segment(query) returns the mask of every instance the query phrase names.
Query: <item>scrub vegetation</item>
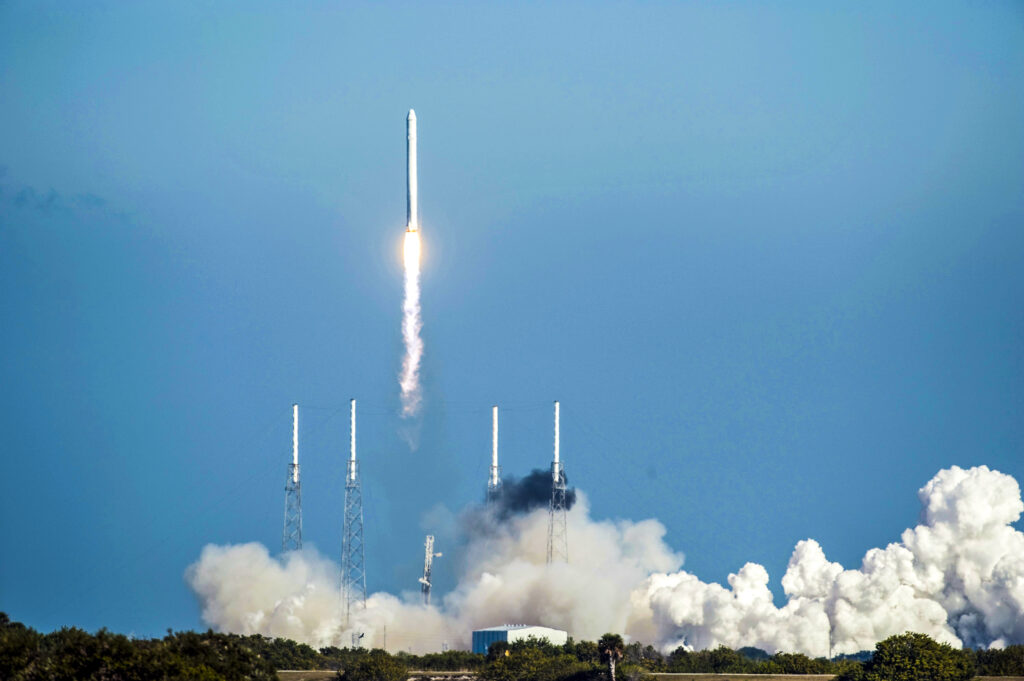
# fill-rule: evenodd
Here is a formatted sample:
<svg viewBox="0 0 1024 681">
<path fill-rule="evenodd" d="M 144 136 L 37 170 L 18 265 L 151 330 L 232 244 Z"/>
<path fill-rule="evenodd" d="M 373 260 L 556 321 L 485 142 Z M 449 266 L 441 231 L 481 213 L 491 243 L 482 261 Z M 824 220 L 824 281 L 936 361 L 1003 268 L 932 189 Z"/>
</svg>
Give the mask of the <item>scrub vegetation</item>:
<svg viewBox="0 0 1024 681">
<path fill-rule="evenodd" d="M 884 639 L 872 652 L 833 661 L 788 653 L 770 654 L 755 648 L 690 651 L 679 648 L 667 655 L 639 642 L 624 644 L 620 636 L 606 633 L 599 642 L 570 640 L 562 646 L 535 639 L 493 644 L 486 656 L 457 650 L 419 655 L 352 648 L 325 647 L 320 650 L 286 639 L 216 633 L 170 632 L 160 639 L 135 639 L 103 630 L 92 634 L 76 628 L 66 628 L 44 635 L 0 613 L 0 679 L 15 681 L 153 681 L 175 679 L 202 681 L 274 681 L 278 670 L 335 670 L 343 681 L 403 681 L 419 671 L 469 671 L 483 681 L 603 681 L 612 678 L 631 681 L 666 673 L 744 674 L 807 674 L 834 675 L 837 681 L 965 681 L 976 676 L 1024 676 L 1024 646 L 1016 645 L 1000 650 L 960 650 L 913 632 Z"/>
</svg>

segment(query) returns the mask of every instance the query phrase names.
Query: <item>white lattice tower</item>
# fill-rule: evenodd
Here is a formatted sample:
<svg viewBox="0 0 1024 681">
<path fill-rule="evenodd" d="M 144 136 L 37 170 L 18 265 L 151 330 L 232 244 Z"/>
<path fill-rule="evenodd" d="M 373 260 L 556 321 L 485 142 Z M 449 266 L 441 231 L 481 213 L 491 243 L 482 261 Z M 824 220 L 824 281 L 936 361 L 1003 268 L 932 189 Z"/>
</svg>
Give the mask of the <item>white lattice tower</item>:
<svg viewBox="0 0 1024 681">
<path fill-rule="evenodd" d="M 547 550 L 547 562 L 552 563 L 557 561 L 568 562 L 567 533 L 566 483 L 563 464 L 560 459 L 560 408 L 559 401 L 554 401 L 554 453 L 552 465 L 552 491 L 549 509 L 549 520 Z"/>
<path fill-rule="evenodd" d="M 501 488 L 501 469 L 498 463 L 498 408 L 496 405 L 492 407 L 492 454 L 490 470 L 487 486 L 487 490 L 486 499 L 489 504 L 496 502 L 500 494 Z"/>
<path fill-rule="evenodd" d="M 361 485 L 356 457 L 356 399 L 351 399 L 350 404 L 350 454 L 347 464 L 341 565 L 342 569 L 342 593 L 345 621 L 347 625 L 353 611 L 366 606 L 366 584 L 364 554 L 363 508 L 361 490 Z"/>
<path fill-rule="evenodd" d="M 302 544 L 301 484 L 298 457 L 298 405 L 293 403 L 292 459 L 289 465 L 285 489 L 285 503 L 282 542 L 282 552 L 301 550 Z"/>
</svg>

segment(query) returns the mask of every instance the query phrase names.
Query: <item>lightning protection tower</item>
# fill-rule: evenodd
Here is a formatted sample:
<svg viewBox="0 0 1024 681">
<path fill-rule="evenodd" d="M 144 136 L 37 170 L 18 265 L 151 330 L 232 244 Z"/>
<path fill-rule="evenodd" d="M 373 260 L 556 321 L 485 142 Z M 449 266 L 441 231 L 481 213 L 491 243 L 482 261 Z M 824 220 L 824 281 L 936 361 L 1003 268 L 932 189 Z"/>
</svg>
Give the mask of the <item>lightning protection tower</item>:
<svg viewBox="0 0 1024 681">
<path fill-rule="evenodd" d="M 425 558 L 423 576 L 419 581 L 421 585 L 421 591 L 423 595 L 424 604 L 429 606 L 430 603 L 431 581 L 433 557 L 442 557 L 442 552 L 434 553 L 434 535 L 427 535 L 425 542 Z"/>
<path fill-rule="evenodd" d="M 549 509 L 549 521 L 547 551 L 547 564 L 557 561 L 568 562 L 566 518 L 566 488 L 564 468 L 560 460 L 559 439 L 560 416 L 559 401 L 554 401 L 554 455 L 552 465 L 552 491 Z"/>
<path fill-rule="evenodd" d="M 498 408 L 496 405 L 492 407 L 492 454 L 489 478 L 488 478 L 486 499 L 488 504 L 495 503 L 500 494 L 501 488 L 501 470 L 498 464 Z"/>
<path fill-rule="evenodd" d="M 298 405 L 293 403 L 292 454 L 292 460 L 288 467 L 285 490 L 285 503 L 282 545 L 282 552 L 300 550 L 302 546 L 302 526 L 300 470 L 298 460 Z"/>
<path fill-rule="evenodd" d="M 347 465 L 343 530 L 342 565 L 342 594 L 345 611 L 345 619 L 346 625 L 354 609 L 366 607 L 366 586 L 364 558 L 363 509 L 362 503 L 361 486 L 356 458 L 356 399 L 351 399 L 350 404 L 350 455 Z"/>
</svg>

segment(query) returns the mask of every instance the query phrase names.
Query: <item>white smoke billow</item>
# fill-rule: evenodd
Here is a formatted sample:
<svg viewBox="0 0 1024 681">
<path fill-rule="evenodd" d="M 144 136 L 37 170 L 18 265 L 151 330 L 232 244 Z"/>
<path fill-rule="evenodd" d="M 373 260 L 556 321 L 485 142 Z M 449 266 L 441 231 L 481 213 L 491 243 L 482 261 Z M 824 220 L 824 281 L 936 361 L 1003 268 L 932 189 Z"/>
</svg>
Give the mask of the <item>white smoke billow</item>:
<svg viewBox="0 0 1024 681">
<path fill-rule="evenodd" d="M 704 582 L 680 568 L 683 558 L 664 543 L 665 527 L 655 520 L 610 522 L 591 519 L 585 495 L 567 515 L 571 552 L 588 560 L 546 565 L 547 511 L 541 509 L 494 524 L 474 508 L 462 514 L 466 537 L 465 566 L 456 588 L 437 606 L 423 607 L 411 593 L 404 599 L 380 592 L 346 626 L 339 620 L 338 567 L 309 550 L 274 559 L 262 545 L 207 546 L 185 576 L 202 603 L 203 618 L 218 630 L 289 637 L 316 646 L 349 644 L 351 631 L 365 632 L 364 647 L 384 646 L 417 652 L 440 650 L 443 640 L 456 647 L 468 647 L 471 629 L 509 622 L 528 622 L 565 629 L 578 639 L 595 639 L 609 630 L 668 649 L 754 646 L 770 651 L 799 652 L 814 656 L 864 651 L 888 636 L 910 630 L 956 645 L 995 647 L 1024 642 L 1024 535 L 1011 526 L 1024 510 L 1018 485 L 1013 477 L 983 467 L 943 469 L 918 492 L 923 506 L 921 524 L 904 532 L 899 542 L 867 552 L 859 569 L 848 569 L 827 560 L 819 544 L 810 538 L 797 544 L 781 582 L 788 601 L 781 607 L 774 606 L 766 568 L 750 562 L 728 578 L 728 586 Z"/>
<path fill-rule="evenodd" d="M 420 309 L 420 239 L 418 231 L 407 231 L 405 235 L 404 250 L 404 265 L 405 271 L 402 333 L 405 350 L 399 380 L 401 392 L 402 414 L 404 418 L 415 416 L 419 411 L 422 399 L 419 377 L 420 366 L 423 353 L 423 343 L 420 335 L 422 324 Z"/>
</svg>

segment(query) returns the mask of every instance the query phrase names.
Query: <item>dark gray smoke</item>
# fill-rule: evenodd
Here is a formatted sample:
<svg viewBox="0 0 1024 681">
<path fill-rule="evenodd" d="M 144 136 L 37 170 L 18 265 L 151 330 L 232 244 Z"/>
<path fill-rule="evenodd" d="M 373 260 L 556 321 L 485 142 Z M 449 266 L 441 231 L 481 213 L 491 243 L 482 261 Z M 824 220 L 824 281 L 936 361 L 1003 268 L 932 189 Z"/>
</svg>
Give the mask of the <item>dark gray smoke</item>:
<svg viewBox="0 0 1024 681">
<path fill-rule="evenodd" d="M 514 515 L 524 514 L 538 508 L 545 508 L 550 504 L 552 488 L 552 473 L 548 470 L 534 469 L 531 473 L 521 479 L 513 476 L 503 478 L 500 493 L 494 505 L 494 516 L 500 520 L 505 520 Z M 566 507 L 570 510 L 576 501 L 576 489 L 567 487 L 565 495 Z M 568 476 L 565 480 L 568 486 Z"/>
</svg>

